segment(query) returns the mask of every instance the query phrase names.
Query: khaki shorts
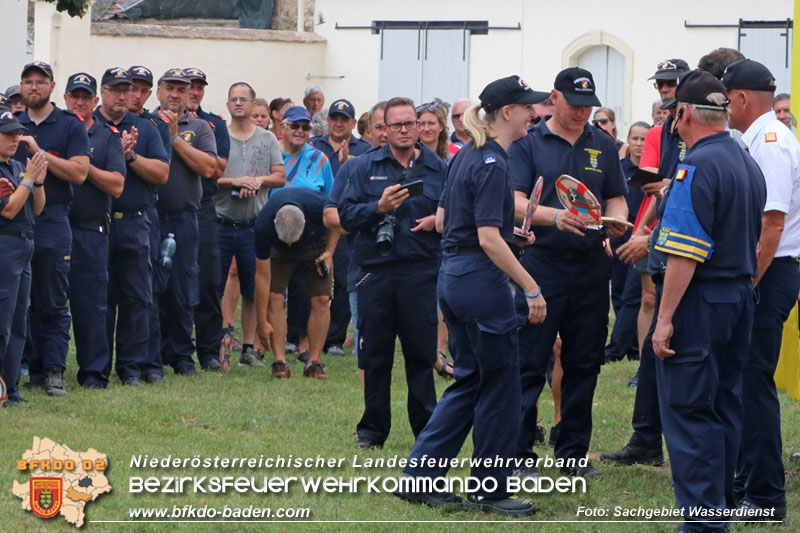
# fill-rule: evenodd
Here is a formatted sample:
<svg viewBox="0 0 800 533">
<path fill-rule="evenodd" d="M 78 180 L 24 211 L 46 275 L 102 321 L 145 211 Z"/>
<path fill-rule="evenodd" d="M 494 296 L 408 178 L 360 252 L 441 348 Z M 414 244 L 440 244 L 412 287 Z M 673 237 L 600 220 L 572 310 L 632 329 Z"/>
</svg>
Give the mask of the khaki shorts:
<svg viewBox="0 0 800 533">
<path fill-rule="evenodd" d="M 333 287 L 333 267 L 330 268 L 326 277 L 322 279 L 318 274 L 315 261 L 325 250 L 327 242 L 327 236 L 323 236 L 320 240 L 299 250 L 280 250 L 274 247 L 271 250 L 271 272 L 270 293 L 284 294 L 288 287 L 289 281 L 295 271 L 300 270 L 305 276 L 310 297 L 321 296 L 332 297 Z"/>
</svg>

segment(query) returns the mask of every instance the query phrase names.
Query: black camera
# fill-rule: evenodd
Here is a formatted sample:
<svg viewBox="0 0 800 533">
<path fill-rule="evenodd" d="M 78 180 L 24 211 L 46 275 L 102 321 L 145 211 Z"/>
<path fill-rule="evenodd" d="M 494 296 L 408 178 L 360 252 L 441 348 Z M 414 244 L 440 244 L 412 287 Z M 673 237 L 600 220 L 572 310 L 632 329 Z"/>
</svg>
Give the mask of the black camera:
<svg viewBox="0 0 800 533">
<path fill-rule="evenodd" d="M 376 247 L 381 255 L 386 256 L 390 254 L 392 250 L 395 232 L 396 217 L 392 214 L 387 213 L 380 222 L 377 223 L 376 228 Z"/>
</svg>

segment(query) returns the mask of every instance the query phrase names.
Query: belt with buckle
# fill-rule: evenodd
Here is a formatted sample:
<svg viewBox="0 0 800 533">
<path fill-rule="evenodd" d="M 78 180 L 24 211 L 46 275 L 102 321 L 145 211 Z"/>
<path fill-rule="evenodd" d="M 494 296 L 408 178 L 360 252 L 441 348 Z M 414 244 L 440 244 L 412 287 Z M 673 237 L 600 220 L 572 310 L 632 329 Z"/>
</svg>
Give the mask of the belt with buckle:
<svg viewBox="0 0 800 533">
<path fill-rule="evenodd" d="M 24 239 L 32 240 L 34 237 L 34 232 L 31 230 L 22 230 L 4 227 L 0 227 L 0 235 L 16 237 Z"/>
<path fill-rule="evenodd" d="M 444 251 L 449 254 L 456 254 L 470 252 L 483 252 L 482 246 L 478 245 L 469 245 L 465 246 L 449 246 L 444 248 Z"/>
<path fill-rule="evenodd" d="M 111 217 L 116 220 L 139 217 L 144 215 L 144 211 L 140 210 L 134 211 L 118 211 L 111 213 Z"/>
<path fill-rule="evenodd" d="M 252 228 L 256 225 L 256 220 L 255 218 L 248 220 L 237 220 L 231 219 L 224 217 L 217 217 L 218 224 L 223 226 L 230 227 L 237 229 L 247 229 Z"/>
</svg>

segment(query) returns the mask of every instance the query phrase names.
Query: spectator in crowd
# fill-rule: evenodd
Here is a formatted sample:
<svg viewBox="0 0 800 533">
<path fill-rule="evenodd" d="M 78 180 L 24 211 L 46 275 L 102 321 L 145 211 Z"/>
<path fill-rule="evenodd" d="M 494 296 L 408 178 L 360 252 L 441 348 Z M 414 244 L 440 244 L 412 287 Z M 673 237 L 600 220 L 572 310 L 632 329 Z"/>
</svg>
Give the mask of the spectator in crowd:
<svg viewBox="0 0 800 533">
<path fill-rule="evenodd" d="M 256 257 L 261 261 L 270 260 L 268 326 L 260 316 L 259 335 L 264 345 L 273 347 L 272 378 L 290 378 L 290 370 L 286 362 L 283 348 L 286 338 L 286 318 L 284 312 L 284 300 L 289 281 L 295 272 L 300 272 L 306 279 L 310 301 L 310 311 L 307 325 L 309 349 L 309 358 L 304 367 L 303 376 L 327 380 L 320 358 L 329 323 L 329 303 L 331 296 L 333 280 L 333 265 L 332 258 L 339 236 L 338 232 L 328 232 L 323 223 L 323 211 L 327 199 L 325 194 L 305 187 L 295 187 L 274 192 L 258 217 L 256 224 Z M 260 314 L 266 303 L 261 299 L 264 291 L 256 290 L 258 301 L 256 306 Z M 259 276 L 258 282 L 263 284 L 266 278 Z M 270 337 L 269 330 L 270 325 L 273 331 Z"/>
<path fill-rule="evenodd" d="M 448 104 L 437 99 L 432 102 L 420 105 L 416 109 L 419 122 L 419 135 L 420 141 L 437 154 L 442 159 L 449 162 L 458 151 L 459 146 L 449 140 L 447 124 Z"/>
<path fill-rule="evenodd" d="M 669 455 L 677 507 L 685 509 L 683 531 L 727 531 L 729 526 L 720 512 L 734 507 L 734 478 L 742 428 L 742 369 L 749 355 L 755 299 L 752 278 L 758 276 L 757 247 L 766 197 L 765 180 L 755 161 L 726 131 L 729 114 L 726 87 L 708 72 L 696 70 L 682 76 L 676 91 L 678 115 L 677 130 L 690 149 L 683 163 L 679 164 L 665 201 L 660 203 L 655 249 L 667 255 L 665 272 L 656 276 L 658 313 L 651 341 L 657 357 L 656 368 L 660 412 Z M 722 160 L 737 164 L 721 165 Z"/>
<path fill-rule="evenodd" d="M 386 103 L 384 115 L 388 130 L 388 145 L 369 152 L 357 160 L 339 207 L 339 216 L 344 230 L 355 233 L 353 241 L 353 258 L 364 273 L 358 289 L 359 327 L 359 367 L 365 371 L 365 410 L 357 429 L 357 448 L 382 447 L 391 429 L 390 388 L 395 339 L 399 335 L 403 349 L 408 387 L 408 414 L 414 436 L 418 435 L 429 419 L 436 402 L 431 370 L 434 364 L 436 345 L 436 284 L 440 245 L 434 226 L 434 212 L 443 187 L 446 165 L 437 155 L 418 141 L 416 110 L 411 99 L 396 97 Z M 423 192 L 411 198 L 404 183 L 422 180 Z M 372 179 L 375 175 L 386 179 Z"/>
<path fill-rule="evenodd" d="M 783 520 L 786 515 L 786 497 L 785 476 L 782 455 L 780 406 L 775 386 L 774 376 L 779 357 L 784 324 L 797 301 L 800 279 L 796 258 L 800 255 L 800 142 L 772 112 L 775 78 L 763 64 L 747 59 L 729 65 L 722 79 L 730 99 L 730 126 L 744 133 L 742 139 L 763 173 L 766 183 L 766 201 L 759 241 L 758 274 L 754 281 L 759 295 L 755 305 L 752 338 L 749 353 L 744 363 L 741 392 L 743 419 L 740 451 L 735 483 L 736 499 L 744 508 L 773 509 L 772 520 Z"/>
<path fill-rule="evenodd" d="M 661 100 L 657 100 L 653 102 L 651 109 L 651 126 L 659 126 L 663 124 L 669 114 L 668 110 L 661 109 L 662 102 Z"/>
<path fill-rule="evenodd" d="M 184 70 L 191 82 L 187 111 L 190 116 L 206 121 L 214 133 L 217 155 L 217 165 L 212 179 L 202 179 L 203 194 L 197 214 L 199 231 L 198 263 L 200 268 L 198 279 L 199 287 L 199 302 L 195 310 L 195 335 L 198 359 L 203 369 L 216 372 L 220 369 L 218 356 L 223 333 L 223 321 L 218 290 L 221 281 L 220 264 L 220 248 L 217 231 L 217 218 L 213 197 L 218 189 L 217 180 L 223 175 L 230 153 L 230 141 L 227 126 L 223 117 L 203 110 L 201 106 L 205 93 L 205 89 L 208 84 L 206 74 L 197 68 L 191 67 Z"/>
<path fill-rule="evenodd" d="M 327 125 L 326 121 L 327 115 L 324 108 L 325 98 L 324 90 L 319 85 L 311 85 L 306 88 L 304 92 L 303 105 L 309 111 L 312 116 L 312 135 L 316 136 L 327 134 Z"/>
<path fill-rule="evenodd" d="M 254 125 L 266 130 L 270 129 L 270 109 L 269 104 L 264 98 L 256 98 L 253 103 L 253 109 L 250 118 L 251 121 Z"/>
<path fill-rule="evenodd" d="M 251 86 L 244 82 L 237 82 L 229 88 L 227 105 L 231 118 L 229 131 L 231 138 L 231 158 L 224 175 L 219 181 L 219 191 L 214 195 L 218 224 L 222 280 L 228 280 L 228 266 L 236 257 L 237 275 L 242 296 L 242 317 L 243 343 L 239 366 L 263 366 L 254 348 L 256 322 L 255 297 L 256 260 L 255 249 L 255 225 L 258 214 L 266 203 L 271 188 L 283 187 L 285 180 L 283 161 L 278 142 L 273 133 L 252 124 L 250 114 L 255 106 L 255 93 Z M 225 348 L 231 349 L 231 335 L 228 331 Z M 222 297 L 225 283 L 218 285 L 218 295 Z"/>
<path fill-rule="evenodd" d="M 26 110 L 26 106 L 22 98 L 22 92 L 21 85 L 17 84 L 11 86 L 6 89 L 5 95 L 8 99 L 12 113 L 18 113 Z"/>
<path fill-rule="evenodd" d="M 5 296 L 0 303 L 0 375 L 5 383 L 7 398 L 3 407 L 16 407 L 25 402 L 18 389 L 19 374 L 26 337 L 28 316 L 29 294 L 31 287 L 31 260 L 34 250 L 34 217 L 40 214 L 45 204 L 44 182 L 47 170 L 47 160 L 44 154 L 35 152 L 25 165 L 13 158 L 26 130 L 10 110 L 0 111 L 0 177 L 13 187 L 13 192 L 6 189 L 0 197 L 0 242 L 3 252 L 0 256 L 0 267 L 4 274 L 1 281 Z"/>
<path fill-rule="evenodd" d="M 73 194 L 73 186 L 80 185 L 87 177 L 91 153 L 85 127 L 75 115 L 54 105 L 50 98 L 55 86 L 51 66 L 41 61 L 34 61 L 23 68 L 21 77 L 22 97 L 27 109 L 18 115 L 18 121 L 28 132 L 22 139 L 13 158 L 24 165 L 33 153 L 44 152 L 48 163 L 44 188 L 48 207 L 36 218 L 32 267 L 32 284 L 30 294 L 30 342 L 26 349 L 30 375 L 29 386 L 43 386 L 49 396 L 66 396 L 63 374 L 66 367 L 70 325 L 67 303 L 72 238 L 68 215 Z"/>
<path fill-rule="evenodd" d="M 181 68 L 173 68 L 166 71 L 159 80 L 157 96 L 161 105 L 159 113 L 169 121 L 173 142 L 168 181 L 158 189 L 157 207 L 159 211 L 161 236 L 162 241 L 172 234 L 177 244 L 170 266 L 160 262 L 157 267 L 168 272 L 166 288 L 159 301 L 163 362 L 172 366 L 176 374 L 190 377 L 198 375 L 192 357 L 195 350 L 192 335 L 194 320 L 194 309 L 199 304 L 198 225 L 197 212 L 200 208 L 203 194 L 202 179 L 214 179 L 217 168 L 214 134 L 207 121 L 189 116 L 186 112 L 191 81 Z"/>
<path fill-rule="evenodd" d="M 520 331 L 520 368 L 522 383 L 522 419 L 517 457 L 532 457 L 538 414 L 536 404 L 544 384 L 546 369 L 557 333 L 562 337 L 561 363 L 564 372 L 562 382 L 562 418 L 554 452 L 557 458 L 578 460 L 586 456 L 591 436 L 593 396 L 598 374 L 603 361 L 608 322 L 610 261 L 602 246 L 604 235 L 588 229 L 587 220 L 559 207 L 555 183 L 560 174 L 571 171 L 604 205 L 606 216 L 627 220 L 626 187 L 614 140 L 587 124 L 593 106 L 600 106 L 591 72 L 580 68 L 568 68 L 558 74 L 550 97 L 554 105 L 554 113 L 550 118 L 537 124 L 528 135 L 513 145 L 510 152 L 510 167 L 516 193 L 518 218 L 522 220 L 537 176 L 544 177 L 544 191 L 534 218 L 534 225 L 552 225 L 537 231 L 537 240 L 522 257 L 522 263 L 541 286 L 548 305 L 547 319 L 541 324 L 526 324 Z M 591 465 L 566 464 L 563 469 L 565 473 L 593 477 L 601 473 Z M 606 226 L 610 238 L 623 235 L 627 227 L 609 222 Z M 517 309 L 521 313 L 528 308 L 524 295 L 517 293 Z M 525 469 L 520 475 L 536 476 L 535 469 Z"/>
<path fill-rule="evenodd" d="M 463 122 L 463 116 L 465 112 L 472 104 L 471 100 L 463 99 L 455 102 L 451 110 L 451 119 L 454 130 L 450 137 L 450 141 L 457 146 L 460 147 L 468 143 L 471 139 L 465 129 Z"/>
<path fill-rule="evenodd" d="M 326 155 L 335 179 L 342 164 L 350 158 L 356 157 L 372 149 L 371 145 L 365 141 L 352 135 L 352 131 L 356 124 L 354 107 L 347 99 L 339 99 L 332 103 L 328 112 L 328 135 L 310 138 L 310 144 Z M 342 240 L 337 246 L 333 257 L 334 265 L 334 289 L 330 315 L 330 326 L 324 348 L 326 352 L 335 355 L 344 355 L 343 344 L 347 335 L 347 330 L 351 317 L 347 291 L 348 252 L 346 241 Z"/>
<path fill-rule="evenodd" d="M 740 51 L 733 49 L 724 47 L 720 47 L 701 57 L 696 68 L 709 72 L 717 79 L 721 79 L 727 66 L 734 62 L 746 58 Z"/>
<path fill-rule="evenodd" d="M 283 117 L 286 111 L 294 105 L 290 98 L 280 97 L 270 101 L 269 110 L 270 116 L 272 123 L 271 130 L 278 140 L 281 140 L 285 135 Z"/>
<path fill-rule="evenodd" d="M 371 138 L 367 136 L 369 127 L 369 111 L 366 111 L 361 115 L 357 121 L 356 129 L 361 139 L 369 143 L 373 146 Z"/>
<path fill-rule="evenodd" d="M 595 111 L 592 123 L 594 126 L 599 128 L 608 134 L 613 138 L 618 149 L 620 159 L 624 159 L 627 154 L 627 148 L 625 143 L 619 139 L 616 124 L 616 118 L 615 113 L 611 108 L 605 107 L 600 107 Z"/>
<path fill-rule="evenodd" d="M 532 105 L 533 114 L 532 115 L 532 125 L 538 124 L 541 120 L 553 114 L 553 103 L 549 97 L 542 102 L 538 103 Z"/>
<path fill-rule="evenodd" d="M 123 191 L 126 170 L 120 130 L 104 122 L 95 120 L 92 114 L 98 102 L 96 80 L 88 73 L 75 73 L 68 78 L 64 98 L 67 109 L 82 119 L 87 131 L 92 157 L 86 182 L 75 188 L 69 215 L 72 235 L 69 301 L 75 339 L 75 348 L 78 367 L 77 382 L 85 388 L 105 388 L 109 380 L 106 371 L 112 360 L 107 334 L 107 300 L 109 243 L 108 239 L 111 198 L 119 198 Z M 118 73 L 105 72 L 100 84 L 108 86 L 121 77 Z M 131 376 L 124 380 L 123 385 L 138 385 L 139 377 Z"/>
<path fill-rule="evenodd" d="M 776 118 L 786 126 L 787 128 L 792 129 L 796 128 L 795 122 L 790 110 L 790 94 L 782 93 L 775 96 L 773 103 L 773 110 L 776 114 Z"/>
</svg>

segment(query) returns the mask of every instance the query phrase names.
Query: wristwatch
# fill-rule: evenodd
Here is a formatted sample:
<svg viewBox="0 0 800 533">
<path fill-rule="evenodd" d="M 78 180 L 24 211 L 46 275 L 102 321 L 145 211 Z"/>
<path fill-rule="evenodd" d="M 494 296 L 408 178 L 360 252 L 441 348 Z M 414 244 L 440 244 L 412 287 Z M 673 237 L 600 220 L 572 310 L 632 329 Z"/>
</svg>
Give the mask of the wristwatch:
<svg viewBox="0 0 800 533">
<path fill-rule="evenodd" d="M 127 163 L 131 163 L 135 161 L 136 160 L 138 156 L 136 152 L 132 152 L 131 158 L 127 160 Z"/>
</svg>

